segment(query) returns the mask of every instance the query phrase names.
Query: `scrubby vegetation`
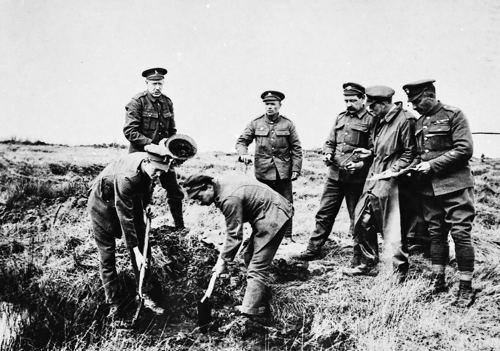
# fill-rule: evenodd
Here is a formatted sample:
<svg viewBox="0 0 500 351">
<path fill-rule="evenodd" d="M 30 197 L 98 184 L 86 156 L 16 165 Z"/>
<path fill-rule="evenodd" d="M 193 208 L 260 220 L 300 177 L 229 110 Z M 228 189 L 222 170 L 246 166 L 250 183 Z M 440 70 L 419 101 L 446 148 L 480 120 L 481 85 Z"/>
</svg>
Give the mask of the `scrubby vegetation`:
<svg viewBox="0 0 500 351">
<path fill-rule="evenodd" d="M 476 303 L 466 311 L 449 306 L 456 288 L 433 299 L 426 294 L 430 264 L 423 256 L 411 256 L 411 278 L 399 285 L 386 268 L 376 277 L 345 278 L 339 270 L 349 264 L 351 239 L 347 235 L 348 223 L 346 211 L 341 212 L 323 259 L 310 264 L 296 263 L 289 256 L 302 250 L 312 229 L 325 174 L 318 152 L 307 152 L 303 175 L 295 184 L 295 242 L 287 240 L 281 246 L 272 269 L 274 296 L 272 303 L 274 323 L 251 334 L 241 335 L 230 328 L 235 306 L 240 302 L 244 286 L 244 268 L 239 259 L 230 268 L 230 274 L 219 279 L 212 299 L 214 320 L 208 333 L 202 334 L 197 326 L 197 304 L 205 289 L 223 237 L 224 221 L 222 215 L 213 209 L 186 203 L 185 216 L 190 232 L 172 232 L 167 225 L 171 223 L 163 190 L 156 189 L 154 199 L 156 217 L 153 221 L 153 293 L 167 309 L 166 316 L 154 318 L 144 311 L 138 325 L 110 324 L 103 319 L 107 311 L 98 271 L 98 259 L 85 208 L 88 184 L 109 160 L 126 151 L 119 148 L 70 147 L 0 144 L 0 179 L 2 185 L 0 199 L 0 303 L 7 303 L 27 315 L 13 340 L 0 340 L 0 349 L 23 350 L 260 350 L 500 350 L 500 327 L 498 321 L 500 309 L 500 213 L 497 199 L 500 191 L 500 161 L 489 160 L 485 163 L 475 162 L 477 215 L 474 227 L 477 266 L 474 285 L 479 290 Z M 253 170 L 237 163 L 234 154 L 215 153 L 200 155 L 180 166 L 180 177 L 202 170 L 214 175 L 230 171 L 251 174 Z M 133 275 L 123 243 L 119 241 L 117 258 L 121 282 L 130 305 L 124 320 L 129 320 L 135 309 Z M 448 282 L 456 287 L 456 269 L 453 264 L 448 269 Z"/>
</svg>

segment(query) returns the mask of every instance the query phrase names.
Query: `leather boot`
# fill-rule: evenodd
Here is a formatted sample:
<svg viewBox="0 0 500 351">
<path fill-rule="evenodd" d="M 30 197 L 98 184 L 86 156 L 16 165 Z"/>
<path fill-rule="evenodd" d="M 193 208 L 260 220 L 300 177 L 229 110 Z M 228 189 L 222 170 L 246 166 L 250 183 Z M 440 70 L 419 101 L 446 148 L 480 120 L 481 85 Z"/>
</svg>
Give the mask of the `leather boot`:
<svg viewBox="0 0 500 351">
<path fill-rule="evenodd" d="M 320 250 L 313 250 L 307 249 L 307 250 L 297 255 L 292 256 L 292 259 L 304 261 L 311 261 L 316 260 L 320 258 L 321 252 Z"/>
<path fill-rule="evenodd" d="M 361 253 L 358 245 L 355 245 L 353 248 L 353 255 L 351 259 L 351 268 L 354 268 L 360 265 L 361 265 L 362 261 L 361 260 Z"/>
<path fill-rule="evenodd" d="M 461 308 L 467 308 L 469 307 L 474 303 L 475 299 L 475 292 L 472 288 L 471 283 L 470 281 L 460 281 L 459 289 L 457 294 L 456 299 L 452 304 L 453 306 Z"/>
<path fill-rule="evenodd" d="M 167 201 L 169 206 L 172 217 L 174 221 L 174 225 L 176 230 L 180 230 L 185 228 L 183 217 L 182 206 L 182 200 L 176 199 L 170 199 Z"/>
<path fill-rule="evenodd" d="M 443 273 L 434 273 L 432 277 L 430 291 L 429 291 L 432 295 L 447 291 L 449 289 L 448 288 L 445 281 L 445 274 Z"/>
<path fill-rule="evenodd" d="M 344 275 L 349 276 L 359 276 L 363 275 L 368 276 L 376 276 L 378 273 L 378 269 L 374 265 L 370 265 L 362 264 L 358 266 L 353 268 L 345 268 L 342 272 Z"/>
</svg>

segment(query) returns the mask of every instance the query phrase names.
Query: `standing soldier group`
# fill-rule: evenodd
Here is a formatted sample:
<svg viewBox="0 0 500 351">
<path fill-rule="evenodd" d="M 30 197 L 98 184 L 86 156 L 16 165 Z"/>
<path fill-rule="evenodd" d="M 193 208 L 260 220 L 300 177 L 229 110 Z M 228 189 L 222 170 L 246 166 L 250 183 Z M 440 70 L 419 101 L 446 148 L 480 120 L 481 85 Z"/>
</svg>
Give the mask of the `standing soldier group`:
<svg viewBox="0 0 500 351">
<path fill-rule="evenodd" d="M 384 237 L 385 249 L 391 256 L 394 270 L 400 281 L 405 281 L 408 270 L 408 237 L 412 236 L 421 211 L 430 236 L 432 268 L 431 294 L 446 291 L 445 268 L 448 257 L 448 232 L 454 240 L 460 281 L 456 304 L 463 307 L 472 305 L 474 298 L 471 282 L 474 268 L 474 252 L 471 240 L 471 230 L 474 217 L 473 180 L 468 163 L 472 155 L 472 137 L 466 118 L 460 109 L 443 104 L 436 99 L 434 80 L 422 80 L 403 86 L 409 101 L 421 116 L 417 119 L 398 102 L 391 101 L 395 91 L 387 86 L 364 87 L 354 82 L 342 84 L 346 110 L 336 117 L 324 147 L 324 161 L 328 168 L 328 174 L 316 216 L 315 227 L 310 237 L 305 251 L 295 258 L 303 260 L 314 260 L 322 256 L 322 248 L 331 232 L 342 202 L 345 197 L 350 220 L 350 233 L 354 241 L 351 265 L 343 270 L 346 276 L 376 274 L 379 260 L 378 233 Z M 266 112 L 250 122 L 235 143 L 240 162 L 255 164 L 255 181 L 246 177 L 216 178 L 202 174 L 189 176 L 183 185 L 189 197 L 205 205 L 215 204 L 225 216 L 227 229 L 225 244 L 214 270 L 217 275 L 224 271 L 228 262 L 233 260 L 242 243 L 244 222 L 248 222 L 253 229 L 243 254 L 247 268 L 247 287 L 239 310 L 243 318 L 270 316 L 270 299 L 269 270 L 271 262 L 283 238 L 292 236 L 293 200 L 292 182 L 300 176 L 302 165 L 302 149 L 294 122 L 279 113 L 285 94 L 270 90 L 261 94 Z M 135 96 L 126 107 L 126 122 L 123 131 L 130 144 L 130 154 L 110 164 L 95 180 L 89 200 L 89 209 L 100 258 L 101 277 L 112 317 L 119 312 L 120 298 L 114 255 L 115 239 L 123 236 L 130 251 L 134 273 L 146 263 L 148 253 L 140 251 L 144 240 L 144 214 L 148 207 L 154 182 L 157 178 L 166 192 L 175 230 L 184 229 L 182 206 L 183 194 L 164 141 L 176 134 L 172 101 L 161 93 L 166 69 L 153 68 L 143 72 L 148 90 Z M 147 283 L 144 296 L 145 306 L 159 314 L 164 311 L 147 295 Z M 255 141 L 255 157 L 249 155 L 248 146 Z"/>
</svg>

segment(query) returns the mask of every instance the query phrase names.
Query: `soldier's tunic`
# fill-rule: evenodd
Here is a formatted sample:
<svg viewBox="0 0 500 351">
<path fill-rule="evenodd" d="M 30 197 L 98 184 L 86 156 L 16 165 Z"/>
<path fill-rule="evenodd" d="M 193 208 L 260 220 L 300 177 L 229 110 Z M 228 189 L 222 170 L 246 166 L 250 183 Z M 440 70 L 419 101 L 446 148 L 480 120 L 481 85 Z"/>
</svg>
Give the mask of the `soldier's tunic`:
<svg viewBox="0 0 500 351">
<path fill-rule="evenodd" d="M 362 262 L 370 266 L 376 263 L 378 257 L 377 232 L 381 232 L 386 240 L 387 249 L 392 253 L 392 259 L 395 269 L 405 274 L 408 268 L 408 258 L 406 238 L 406 233 L 403 229 L 403 224 L 401 213 L 405 213 L 404 202 L 400 203 L 400 192 L 397 179 L 393 178 L 381 180 L 368 180 L 372 176 L 388 170 L 396 172 L 406 168 L 411 164 L 416 155 L 416 143 L 414 135 L 415 125 L 415 117 L 410 113 L 402 108 L 401 103 L 396 103 L 394 108 L 388 112 L 386 116 L 376 122 L 372 136 L 374 141 L 373 150 L 374 157 L 362 195 L 355 209 L 354 235 L 355 249 L 362 254 Z"/>
<path fill-rule="evenodd" d="M 161 139 L 169 137 L 177 133 L 174 117 L 173 105 L 171 99 L 162 94 L 159 98 L 154 98 L 147 90 L 133 97 L 129 103 L 125 107 L 126 111 L 125 124 L 123 131 L 125 136 L 130 143 L 129 148 L 129 153 L 144 151 L 144 146 L 152 143 L 157 144 Z M 177 176 L 173 168 L 168 172 L 164 172 L 160 178 L 161 185 L 167 192 L 168 203 L 174 220 L 176 225 L 183 226 L 182 211 L 182 200 L 184 195 L 177 181 Z"/>
<path fill-rule="evenodd" d="M 351 222 L 350 233 L 352 235 L 354 215 L 354 209 L 361 195 L 368 170 L 370 165 L 370 161 L 365 162 L 364 167 L 351 174 L 343 167 L 350 161 L 356 161 L 352 156 L 352 152 L 359 147 L 371 149 L 371 133 L 374 123 L 374 118 L 365 108 L 354 114 L 344 111 L 338 115 L 323 148 L 324 154 L 332 154 L 333 160 L 329 168 L 329 172 L 320 201 L 320 207 L 316 215 L 316 227 L 309 240 L 308 251 L 316 251 L 324 245 L 331 231 L 342 202 L 345 196 L 348 211 Z"/>
<path fill-rule="evenodd" d="M 215 205 L 221 210 L 225 217 L 227 230 L 226 239 L 221 256 L 224 261 L 232 261 L 242 243 L 243 233 L 243 223 L 249 222 L 253 230 L 244 254 L 247 271 L 247 285 L 240 312 L 253 315 L 258 315 L 266 312 L 270 296 L 269 279 L 269 267 L 286 231 L 290 224 L 293 213 L 292 204 L 282 196 L 264 184 L 241 176 L 234 176 L 230 178 L 214 179 L 215 189 Z"/>
<path fill-rule="evenodd" d="M 90 214 L 92 227 L 100 258 L 100 273 L 108 303 L 119 303 L 119 287 L 116 267 L 115 250 L 116 246 L 115 239 L 123 236 L 127 247 L 129 248 L 132 265 L 138 280 L 138 273 L 132 248 L 138 246 L 142 252 L 145 231 L 144 214 L 144 209 L 151 199 L 152 183 L 149 177 L 141 171 L 140 166 L 142 161 L 147 157 L 147 153 L 137 152 L 120 158 L 107 166 L 98 176 L 93 183 L 88 201 L 88 210 Z"/>
<path fill-rule="evenodd" d="M 145 91 L 134 96 L 126 106 L 126 118 L 125 125 L 123 129 L 125 136 L 130 143 L 129 152 L 144 151 L 144 146 L 152 143 L 157 144 L 161 139 L 170 137 L 176 133 L 173 105 L 171 99 L 162 94 L 159 98 L 154 98 L 149 92 Z"/>
<path fill-rule="evenodd" d="M 431 169 L 429 174 L 422 177 L 422 193 L 424 209 L 424 215 L 431 238 L 431 258 L 433 264 L 445 265 L 448 258 L 448 233 L 450 232 L 455 243 L 456 257 L 459 271 L 466 272 L 472 272 L 474 268 L 474 252 L 471 240 L 471 233 L 472 223 L 475 216 L 473 194 L 474 181 L 469 165 L 469 161 L 473 153 L 473 144 L 472 137 L 466 117 L 460 109 L 439 102 L 436 106 L 417 120 L 416 133 L 420 160 L 429 162 Z"/>
<path fill-rule="evenodd" d="M 258 180 L 266 184 L 286 198 L 289 201 L 293 203 L 293 194 L 291 176 L 293 171 L 300 174 L 302 166 L 302 149 L 297 131 L 292 121 L 284 116 L 278 115 L 274 120 L 265 114 L 250 122 L 236 142 L 236 149 L 239 155 L 244 155 L 248 153 L 248 147 L 255 139 L 255 153 L 254 157 L 255 175 Z M 290 231 L 287 236 L 291 235 L 291 226 Z"/>
</svg>

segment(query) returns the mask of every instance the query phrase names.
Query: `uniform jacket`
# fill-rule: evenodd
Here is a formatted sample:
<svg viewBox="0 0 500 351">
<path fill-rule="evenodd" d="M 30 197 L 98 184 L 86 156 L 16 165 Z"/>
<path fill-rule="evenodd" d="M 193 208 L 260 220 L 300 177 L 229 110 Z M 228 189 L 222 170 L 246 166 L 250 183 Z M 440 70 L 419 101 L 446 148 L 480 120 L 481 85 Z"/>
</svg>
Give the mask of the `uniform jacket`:
<svg viewBox="0 0 500 351">
<path fill-rule="evenodd" d="M 430 163 L 431 171 L 427 177 L 424 176 L 424 182 L 431 183 L 434 195 L 439 195 L 448 193 L 474 186 L 473 177 L 469 165 L 469 160 L 472 156 L 473 152 L 473 144 L 472 135 L 466 117 L 462 111 L 458 108 L 443 104 L 439 101 L 436 106 L 425 115 L 421 116 L 417 121 L 416 129 L 416 133 L 418 148 L 418 154 L 421 161 L 427 161 Z"/>
<path fill-rule="evenodd" d="M 250 122 L 238 139 L 236 145 L 236 149 L 239 155 L 243 155 L 248 153 L 248 147 L 255 138 L 255 175 L 257 179 L 266 180 L 276 180 L 276 172 L 278 172 L 280 179 L 290 179 L 292 172 L 301 172 L 302 164 L 302 150 L 299 138 L 295 127 L 292 121 L 281 115 L 274 121 L 270 119 L 267 115 L 263 115 Z"/>
<path fill-rule="evenodd" d="M 129 152 L 144 151 L 144 146 L 153 143 L 157 144 L 161 139 L 170 137 L 176 133 L 172 100 L 163 94 L 158 98 L 154 98 L 149 92 L 145 91 L 134 96 L 130 102 L 125 107 L 126 111 L 125 124 L 123 130 L 125 136 L 130 143 Z"/>
<path fill-rule="evenodd" d="M 263 246 L 272 239 L 282 227 L 293 215 L 293 207 L 290 202 L 266 185 L 255 180 L 240 176 L 232 176 L 234 177 L 214 180 L 215 186 L 215 205 L 221 210 L 225 217 L 227 230 L 226 241 L 221 256 L 226 261 L 232 261 L 234 258 L 242 242 L 243 234 L 243 223 L 247 222 L 251 224 L 254 235 L 254 240 L 262 241 Z"/>
<path fill-rule="evenodd" d="M 360 183 L 364 182 L 370 165 L 370 161 L 365 162 L 364 167 L 351 174 L 347 172 L 342 167 L 350 161 L 355 161 L 351 156 L 353 150 L 359 147 L 369 149 L 372 144 L 370 138 L 374 123 L 374 117 L 364 108 L 357 113 L 352 114 L 347 111 L 340 113 L 337 117 L 323 148 L 324 154 L 333 154 L 333 160 L 329 168 L 329 177 L 334 180 L 339 181 Z"/>
<path fill-rule="evenodd" d="M 401 103 L 396 103 L 394 108 L 388 112 L 386 116 L 376 121 L 372 134 L 373 146 L 372 150 L 374 156 L 373 161 L 368 173 L 368 177 L 390 170 L 396 172 L 409 167 L 416 156 L 416 141 L 414 136 L 415 130 L 415 117 L 409 112 L 403 109 Z M 365 190 L 387 186 L 392 187 L 391 181 L 367 181 L 365 184 Z M 378 189 L 382 194 L 386 193 L 386 189 Z"/>
<path fill-rule="evenodd" d="M 123 232 L 127 247 L 133 247 L 138 245 L 138 234 L 143 236 L 143 233 L 137 233 L 137 222 L 143 223 L 143 218 L 137 216 L 143 216 L 143 209 L 150 202 L 152 191 L 151 181 L 149 177 L 141 171 L 140 164 L 148 155 L 143 152 L 137 152 L 125 156 L 118 159 L 107 166 L 97 177 L 93 182 L 89 198 L 88 207 L 92 217 L 99 222 L 101 227 L 109 229 L 103 231 L 120 238 Z M 116 229 L 113 225 L 116 216 L 120 225 Z"/>
</svg>

